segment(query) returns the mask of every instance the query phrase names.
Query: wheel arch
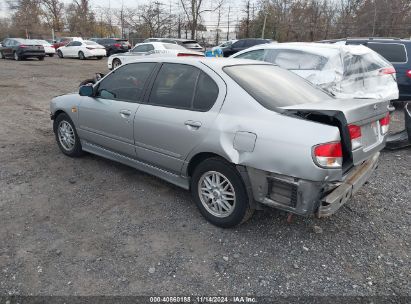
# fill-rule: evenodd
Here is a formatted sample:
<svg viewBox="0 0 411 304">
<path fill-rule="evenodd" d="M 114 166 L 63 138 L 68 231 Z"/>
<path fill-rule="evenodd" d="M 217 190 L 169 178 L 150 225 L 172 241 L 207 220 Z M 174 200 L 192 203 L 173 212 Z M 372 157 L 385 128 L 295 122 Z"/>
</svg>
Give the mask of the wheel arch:
<svg viewBox="0 0 411 304">
<path fill-rule="evenodd" d="M 214 158 L 219 158 L 230 163 L 232 163 L 224 157 L 216 153 L 210 152 L 200 152 L 192 157 L 188 163 L 187 167 L 185 171 L 186 175 L 190 178 L 192 176 L 196 167 L 202 162 L 207 159 Z"/>
<path fill-rule="evenodd" d="M 65 114 L 70 117 L 64 110 L 60 109 L 59 109 L 55 111 L 53 115 L 53 131 L 56 132 L 57 128 L 56 121 L 58 116 L 62 114 Z"/>
</svg>

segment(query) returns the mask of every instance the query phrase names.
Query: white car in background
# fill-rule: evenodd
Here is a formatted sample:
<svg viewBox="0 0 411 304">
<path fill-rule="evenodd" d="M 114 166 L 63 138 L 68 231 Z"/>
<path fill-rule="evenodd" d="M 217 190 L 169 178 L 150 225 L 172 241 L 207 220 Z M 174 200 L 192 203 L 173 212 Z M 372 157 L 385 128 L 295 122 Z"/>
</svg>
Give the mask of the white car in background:
<svg viewBox="0 0 411 304">
<path fill-rule="evenodd" d="M 101 59 L 106 55 L 106 51 L 105 47 L 93 41 L 85 40 L 80 41 L 72 41 L 66 45 L 62 46 L 57 49 L 57 53 L 60 58 L 70 57 L 71 58 L 78 58 L 82 60 L 89 58 L 94 58 Z"/>
<path fill-rule="evenodd" d="M 55 55 L 56 51 L 54 47 L 48 41 L 44 40 L 36 40 L 38 44 L 42 45 L 44 48 L 46 55 L 52 57 Z"/>
<path fill-rule="evenodd" d="M 204 57 L 204 54 L 201 52 L 194 51 L 187 49 L 180 45 L 171 43 L 157 42 L 149 42 L 147 43 L 142 43 L 138 44 L 132 49 L 127 53 L 114 54 L 108 58 L 108 66 L 109 70 L 114 69 L 123 64 L 131 62 L 137 59 L 149 56 L 154 57 L 184 57 L 193 56 Z"/>
<path fill-rule="evenodd" d="M 345 45 L 314 43 L 296 43 L 289 43 L 263 44 L 246 49 L 231 56 L 233 58 L 238 58 L 258 60 L 269 62 L 288 70 L 302 77 L 338 98 L 346 99 L 359 98 L 369 98 L 387 100 L 394 100 L 398 99 L 399 93 L 396 78 L 396 72 L 392 64 L 377 53 L 370 49 L 362 45 Z"/>
</svg>

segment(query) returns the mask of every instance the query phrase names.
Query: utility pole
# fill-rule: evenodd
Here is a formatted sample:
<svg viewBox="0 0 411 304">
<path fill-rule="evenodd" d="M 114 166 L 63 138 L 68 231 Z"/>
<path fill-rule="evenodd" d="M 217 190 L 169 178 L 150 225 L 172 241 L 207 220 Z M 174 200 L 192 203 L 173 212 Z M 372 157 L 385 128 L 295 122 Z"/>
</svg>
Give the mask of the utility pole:
<svg viewBox="0 0 411 304">
<path fill-rule="evenodd" d="M 219 45 L 219 33 L 220 29 L 219 29 L 221 17 L 221 5 L 218 10 L 218 19 L 216 31 L 216 45 Z"/>
<path fill-rule="evenodd" d="M 248 38 L 249 37 L 249 33 L 250 17 L 250 0 L 248 0 L 246 3 L 246 12 L 247 16 L 246 23 L 246 37 L 244 38 Z"/>
<path fill-rule="evenodd" d="M 264 9 L 263 9 L 265 12 L 263 27 L 262 32 L 261 38 L 264 39 L 265 35 L 266 24 L 268 11 L 268 5 L 267 0 L 264 4 Z"/>
<path fill-rule="evenodd" d="M 231 6 L 229 6 L 228 11 L 227 26 L 227 35 L 226 39 L 227 41 L 229 40 L 230 26 L 230 14 Z"/>
</svg>

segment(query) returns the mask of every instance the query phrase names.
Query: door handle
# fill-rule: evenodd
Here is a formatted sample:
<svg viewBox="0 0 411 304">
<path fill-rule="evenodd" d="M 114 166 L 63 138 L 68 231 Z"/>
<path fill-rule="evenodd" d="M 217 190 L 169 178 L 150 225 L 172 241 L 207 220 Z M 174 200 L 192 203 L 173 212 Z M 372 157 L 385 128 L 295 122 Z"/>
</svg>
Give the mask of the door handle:
<svg viewBox="0 0 411 304">
<path fill-rule="evenodd" d="M 202 125 L 202 123 L 198 121 L 193 121 L 189 120 L 184 123 L 184 124 L 189 127 L 196 130 L 197 129 L 199 129 Z"/>
<path fill-rule="evenodd" d="M 120 110 L 120 114 L 123 118 L 127 118 L 131 115 L 131 111 L 129 110 Z"/>
</svg>

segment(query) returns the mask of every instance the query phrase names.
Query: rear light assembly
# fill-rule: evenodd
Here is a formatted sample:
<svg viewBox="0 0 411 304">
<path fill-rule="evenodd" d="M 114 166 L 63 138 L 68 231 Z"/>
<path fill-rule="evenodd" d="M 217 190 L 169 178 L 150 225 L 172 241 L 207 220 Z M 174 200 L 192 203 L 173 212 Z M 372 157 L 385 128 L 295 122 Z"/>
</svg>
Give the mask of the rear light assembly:
<svg viewBox="0 0 411 304">
<path fill-rule="evenodd" d="M 348 126 L 351 142 L 352 150 L 355 150 L 361 147 L 362 145 L 362 138 L 361 127 L 356 125 L 350 125 Z"/>
<path fill-rule="evenodd" d="M 86 47 L 86 49 L 90 50 L 94 50 L 96 48 L 90 47 Z"/>
<path fill-rule="evenodd" d="M 406 76 L 410 78 L 411 78 L 411 70 L 407 70 L 406 72 Z"/>
<path fill-rule="evenodd" d="M 382 135 L 383 135 L 387 134 L 389 130 L 390 119 L 390 115 L 388 112 L 387 115 L 383 118 L 379 120 L 380 124 L 381 131 Z"/>
<path fill-rule="evenodd" d="M 27 46 L 23 44 L 19 45 L 19 48 L 27 48 Z"/>
<path fill-rule="evenodd" d="M 342 167 L 343 158 L 342 151 L 342 147 L 341 142 L 332 142 L 318 145 L 313 148 L 313 157 L 316 164 L 321 167 L 333 169 Z"/>
<path fill-rule="evenodd" d="M 391 67 L 386 67 L 388 68 L 383 68 L 379 70 L 379 75 L 389 75 L 396 74 L 396 72 L 395 68 Z"/>
<path fill-rule="evenodd" d="M 177 57 L 204 57 L 203 55 L 192 53 L 179 53 L 178 52 Z"/>
<path fill-rule="evenodd" d="M 115 42 L 114 47 L 119 48 L 121 47 L 121 44 L 117 43 L 116 44 Z"/>
</svg>

